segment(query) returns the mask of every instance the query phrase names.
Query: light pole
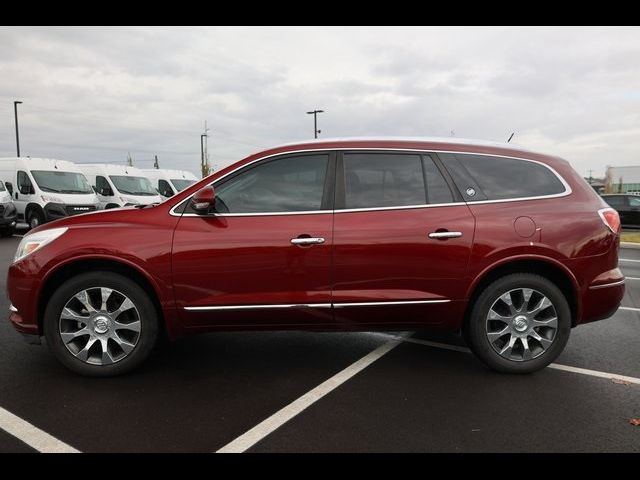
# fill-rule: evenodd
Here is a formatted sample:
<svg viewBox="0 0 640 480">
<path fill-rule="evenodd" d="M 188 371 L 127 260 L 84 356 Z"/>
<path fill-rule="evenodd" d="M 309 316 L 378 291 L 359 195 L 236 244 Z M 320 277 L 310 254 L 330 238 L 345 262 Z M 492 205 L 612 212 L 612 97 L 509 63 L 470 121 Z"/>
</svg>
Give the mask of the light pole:
<svg viewBox="0 0 640 480">
<path fill-rule="evenodd" d="M 20 152 L 19 135 L 18 118 L 17 109 L 17 105 L 24 103 L 21 101 L 14 101 L 14 111 L 15 121 L 16 139 L 17 157 L 20 157 Z"/>
<path fill-rule="evenodd" d="M 314 110 L 312 111 L 305 112 L 308 114 L 313 114 L 314 118 L 314 138 L 318 139 L 318 134 L 322 132 L 317 128 L 317 114 L 321 113 L 325 113 L 324 112 L 323 110 Z"/>
<path fill-rule="evenodd" d="M 205 132 L 205 134 L 201 134 L 200 139 L 201 137 L 201 170 L 202 178 L 204 178 L 209 175 L 209 170 L 208 166 L 206 162 L 204 144 L 204 139 L 208 136 Z"/>
</svg>

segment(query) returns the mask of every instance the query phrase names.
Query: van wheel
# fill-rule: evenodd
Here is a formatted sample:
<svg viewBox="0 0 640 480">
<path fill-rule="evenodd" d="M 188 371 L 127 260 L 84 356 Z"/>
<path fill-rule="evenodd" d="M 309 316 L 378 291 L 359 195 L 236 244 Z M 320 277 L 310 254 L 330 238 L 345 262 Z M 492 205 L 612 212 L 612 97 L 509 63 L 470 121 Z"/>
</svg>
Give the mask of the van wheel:
<svg viewBox="0 0 640 480">
<path fill-rule="evenodd" d="M 28 222 L 30 229 L 34 229 L 41 225 L 45 223 L 45 220 L 42 214 L 42 213 L 37 210 L 33 210 L 29 215 L 28 220 Z"/>
<path fill-rule="evenodd" d="M 150 355 L 158 336 L 158 318 L 156 310 L 150 298 L 138 284 L 118 274 L 103 271 L 82 274 L 69 279 L 56 290 L 47 304 L 44 317 L 44 331 L 47 342 L 56 358 L 71 370 L 82 375 L 103 377 L 123 374 L 135 368 Z"/>
<path fill-rule="evenodd" d="M 465 332 L 465 338 L 473 352 L 487 365 L 494 370 L 507 373 L 529 373 L 544 368 L 558 357 L 565 347 L 569 337 L 571 328 L 571 314 L 567 300 L 557 286 L 545 278 L 534 274 L 519 273 L 506 276 L 487 286 L 476 300 Z"/>
</svg>

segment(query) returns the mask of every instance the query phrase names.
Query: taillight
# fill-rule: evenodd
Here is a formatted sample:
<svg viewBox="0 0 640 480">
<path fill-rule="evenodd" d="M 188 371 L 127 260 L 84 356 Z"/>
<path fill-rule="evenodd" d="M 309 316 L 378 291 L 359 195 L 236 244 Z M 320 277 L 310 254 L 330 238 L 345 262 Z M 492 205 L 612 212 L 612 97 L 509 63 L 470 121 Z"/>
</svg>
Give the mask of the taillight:
<svg viewBox="0 0 640 480">
<path fill-rule="evenodd" d="M 598 209 L 598 213 L 600 217 L 604 223 L 614 234 L 619 234 L 621 225 L 619 215 L 617 211 L 611 208 Z"/>
</svg>

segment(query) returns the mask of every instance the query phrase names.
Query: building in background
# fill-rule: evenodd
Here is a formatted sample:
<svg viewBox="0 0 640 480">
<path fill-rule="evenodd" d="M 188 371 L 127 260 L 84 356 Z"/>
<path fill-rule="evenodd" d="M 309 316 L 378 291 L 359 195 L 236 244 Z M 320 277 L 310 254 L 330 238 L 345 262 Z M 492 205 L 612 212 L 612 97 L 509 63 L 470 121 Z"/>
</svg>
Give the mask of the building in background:
<svg viewBox="0 0 640 480">
<path fill-rule="evenodd" d="M 625 193 L 640 194 L 640 166 L 625 166 L 617 167 L 608 165 L 605 178 L 605 193 Z"/>
</svg>

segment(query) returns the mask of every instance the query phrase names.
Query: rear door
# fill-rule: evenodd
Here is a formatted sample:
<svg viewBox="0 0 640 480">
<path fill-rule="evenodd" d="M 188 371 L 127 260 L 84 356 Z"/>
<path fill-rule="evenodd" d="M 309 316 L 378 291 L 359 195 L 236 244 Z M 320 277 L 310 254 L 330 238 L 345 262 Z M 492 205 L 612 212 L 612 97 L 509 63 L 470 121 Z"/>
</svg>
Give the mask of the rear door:
<svg viewBox="0 0 640 480">
<path fill-rule="evenodd" d="M 474 219 L 467 206 L 443 175 L 433 157 L 417 152 L 372 151 L 345 151 L 340 155 L 337 169 L 336 204 L 334 227 L 333 303 L 336 320 L 346 325 L 373 324 L 437 324 L 445 322 L 452 310 L 462 308 L 464 293 L 464 280 L 474 235 Z"/>
</svg>

